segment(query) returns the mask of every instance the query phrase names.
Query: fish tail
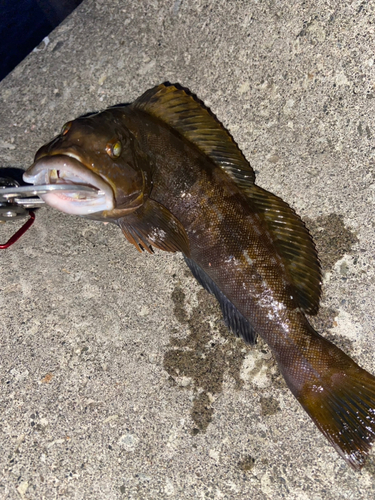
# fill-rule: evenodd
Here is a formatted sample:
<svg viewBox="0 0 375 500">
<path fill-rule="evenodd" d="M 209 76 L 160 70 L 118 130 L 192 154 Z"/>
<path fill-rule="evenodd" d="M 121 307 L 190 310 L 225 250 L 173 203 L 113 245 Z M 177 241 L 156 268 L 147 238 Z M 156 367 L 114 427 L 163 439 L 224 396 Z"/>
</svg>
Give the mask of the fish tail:
<svg viewBox="0 0 375 500">
<path fill-rule="evenodd" d="M 328 344 L 334 363 L 324 373 L 313 382 L 305 383 L 302 389 L 296 396 L 300 403 L 320 430 L 333 446 L 342 458 L 355 470 L 362 467 L 375 439 L 375 377 L 360 367 L 344 353 L 339 349 L 325 340 L 323 344 Z"/>
</svg>

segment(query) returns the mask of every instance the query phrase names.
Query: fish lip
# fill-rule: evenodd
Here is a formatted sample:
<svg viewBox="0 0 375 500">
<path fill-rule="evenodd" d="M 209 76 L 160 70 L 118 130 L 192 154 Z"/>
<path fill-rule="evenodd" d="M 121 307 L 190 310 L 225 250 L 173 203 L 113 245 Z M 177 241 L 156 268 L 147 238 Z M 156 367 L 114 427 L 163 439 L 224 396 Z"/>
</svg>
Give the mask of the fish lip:
<svg viewBox="0 0 375 500">
<path fill-rule="evenodd" d="M 115 206 L 115 200 L 112 188 L 101 176 L 93 172 L 90 168 L 86 166 L 78 156 L 70 152 L 64 152 L 51 155 L 44 155 L 38 158 L 26 171 L 23 175 L 23 181 L 36 185 L 45 184 L 62 184 L 67 183 L 81 185 L 87 185 L 97 189 L 97 193 L 81 194 L 77 198 L 77 193 L 71 192 L 51 192 L 40 196 L 47 204 L 64 212 L 76 215 L 88 215 L 92 213 L 112 210 Z M 64 175 L 55 179 L 51 178 L 53 170 L 56 174 L 62 172 Z"/>
</svg>

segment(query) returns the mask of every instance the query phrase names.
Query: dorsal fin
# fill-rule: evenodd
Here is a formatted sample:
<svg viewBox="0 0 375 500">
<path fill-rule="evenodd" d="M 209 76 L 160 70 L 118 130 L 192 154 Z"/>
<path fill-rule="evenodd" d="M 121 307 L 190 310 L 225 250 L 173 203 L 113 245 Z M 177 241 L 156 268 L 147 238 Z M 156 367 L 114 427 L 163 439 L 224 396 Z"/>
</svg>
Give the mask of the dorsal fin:
<svg viewBox="0 0 375 500">
<path fill-rule="evenodd" d="M 300 306 L 307 314 L 314 314 L 318 313 L 321 290 L 321 268 L 314 243 L 304 223 L 291 207 L 280 198 L 252 183 L 244 190 L 252 205 L 260 217 L 265 223 L 272 237 L 274 245 L 285 263 L 297 292 Z"/>
<path fill-rule="evenodd" d="M 186 138 L 207 155 L 223 170 L 240 185 L 243 179 L 252 184 L 256 178 L 252 168 L 229 133 L 206 106 L 195 96 L 178 84 L 164 83 L 147 91 L 130 105 L 135 109 L 141 110 L 161 120 Z"/>
</svg>

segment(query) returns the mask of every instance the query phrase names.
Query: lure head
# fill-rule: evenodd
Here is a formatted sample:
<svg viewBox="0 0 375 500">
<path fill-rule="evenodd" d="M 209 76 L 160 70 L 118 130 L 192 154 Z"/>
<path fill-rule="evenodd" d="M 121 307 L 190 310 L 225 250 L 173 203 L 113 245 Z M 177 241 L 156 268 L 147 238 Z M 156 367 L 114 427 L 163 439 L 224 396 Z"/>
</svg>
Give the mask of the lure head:
<svg viewBox="0 0 375 500">
<path fill-rule="evenodd" d="M 125 112 L 120 108 L 112 108 L 102 112 L 79 118 L 64 125 L 60 134 L 50 142 L 40 148 L 36 154 L 33 165 L 24 173 L 23 180 L 34 185 L 49 184 L 68 184 L 85 185 L 97 189 L 97 193 L 51 192 L 41 196 L 47 204 L 63 212 L 103 220 L 115 220 L 137 209 L 143 204 L 151 189 L 151 175 L 149 158 L 141 151 L 138 141 L 124 124 Z"/>
</svg>

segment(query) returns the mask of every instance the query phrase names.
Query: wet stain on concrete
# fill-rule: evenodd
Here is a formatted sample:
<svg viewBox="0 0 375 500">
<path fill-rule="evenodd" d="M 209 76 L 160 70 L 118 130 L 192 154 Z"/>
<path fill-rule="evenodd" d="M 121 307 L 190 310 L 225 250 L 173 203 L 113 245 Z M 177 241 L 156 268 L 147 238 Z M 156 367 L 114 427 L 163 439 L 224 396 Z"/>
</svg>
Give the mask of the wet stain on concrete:
<svg viewBox="0 0 375 500">
<path fill-rule="evenodd" d="M 371 456 L 369 456 L 366 461 L 365 465 L 363 469 L 364 470 L 370 474 L 374 479 L 375 477 L 375 458 Z"/>
<path fill-rule="evenodd" d="M 255 459 L 249 455 L 247 455 L 238 462 L 238 468 L 243 471 L 246 472 L 250 471 L 254 466 L 255 464 Z"/>
<path fill-rule="evenodd" d="M 358 242 L 357 235 L 351 230 L 346 227 L 344 223 L 344 216 L 337 214 L 330 214 L 326 216 L 321 216 L 313 220 L 309 219 L 305 219 L 306 224 L 312 236 L 316 246 L 323 271 L 327 271 L 331 269 L 337 261 L 341 259 L 345 254 L 349 254 L 352 250 L 353 245 Z"/>
<path fill-rule="evenodd" d="M 316 245 L 323 272 L 327 272 L 331 271 L 334 265 L 346 254 L 351 254 L 353 245 L 358 242 L 358 237 L 353 231 L 345 226 L 343 215 L 335 214 L 330 214 L 326 216 L 321 216 L 314 220 L 305 220 L 306 224 L 311 234 Z M 349 339 L 334 335 L 329 330 L 335 326 L 334 319 L 339 312 L 331 308 L 324 307 L 320 307 L 317 317 L 310 317 L 310 321 L 313 327 L 319 332 L 324 333 L 325 338 L 335 344 L 345 352 L 349 354 L 353 348 L 353 342 Z"/>
<path fill-rule="evenodd" d="M 316 330 L 320 332 L 327 331 L 334 327 L 334 319 L 338 313 L 335 309 L 327 307 L 323 307 L 321 306 L 317 315 L 313 317 L 311 316 L 309 317 L 309 321 Z"/>
<path fill-rule="evenodd" d="M 334 309 L 326 307 L 320 307 L 319 311 L 317 316 L 313 317 L 309 317 L 309 321 L 316 331 L 323 334 L 325 338 L 334 344 L 345 352 L 345 353 L 350 354 L 353 350 L 353 343 L 350 339 L 337 335 L 333 334 L 331 330 L 335 326 L 335 316 L 336 318 L 339 312 Z"/>
<path fill-rule="evenodd" d="M 280 410 L 279 403 L 279 401 L 271 396 L 269 397 L 261 397 L 260 399 L 261 411 L 261 415 L 264 416 L 269 416 L 277 414 Z"/>
<path fill-rule="evenodd" d="M 204 290 L 198 292 L 198 305 L 192 308 L 189 315 L 186 310 L 186 295 L 180 286 L 176 286 L 172 294 L 175 315 L 178 320 L 189 327 L 189 334 L 186 338 L 174 337 L 170 341 L 171 347 L 166 353 L 164 359 L 164 367 L 173 380 L 185 380 L 182 385 L 194 391 L 194 398 L 191 416 L 195 425 L 192 433 L 204 432 L 212 419 L 213 409 L 212 404 L 216 395 L 222 392 L 224 374 L 229 375 L 235 382 L 235 388 L 240 389 L 244 383 L 240 376 L 240 372 L 244 359 L 250 348 L 240 339 L 238 339 L 228 330 L 223 321 L 220 309 L 215 299 Z"/>
</svg>

